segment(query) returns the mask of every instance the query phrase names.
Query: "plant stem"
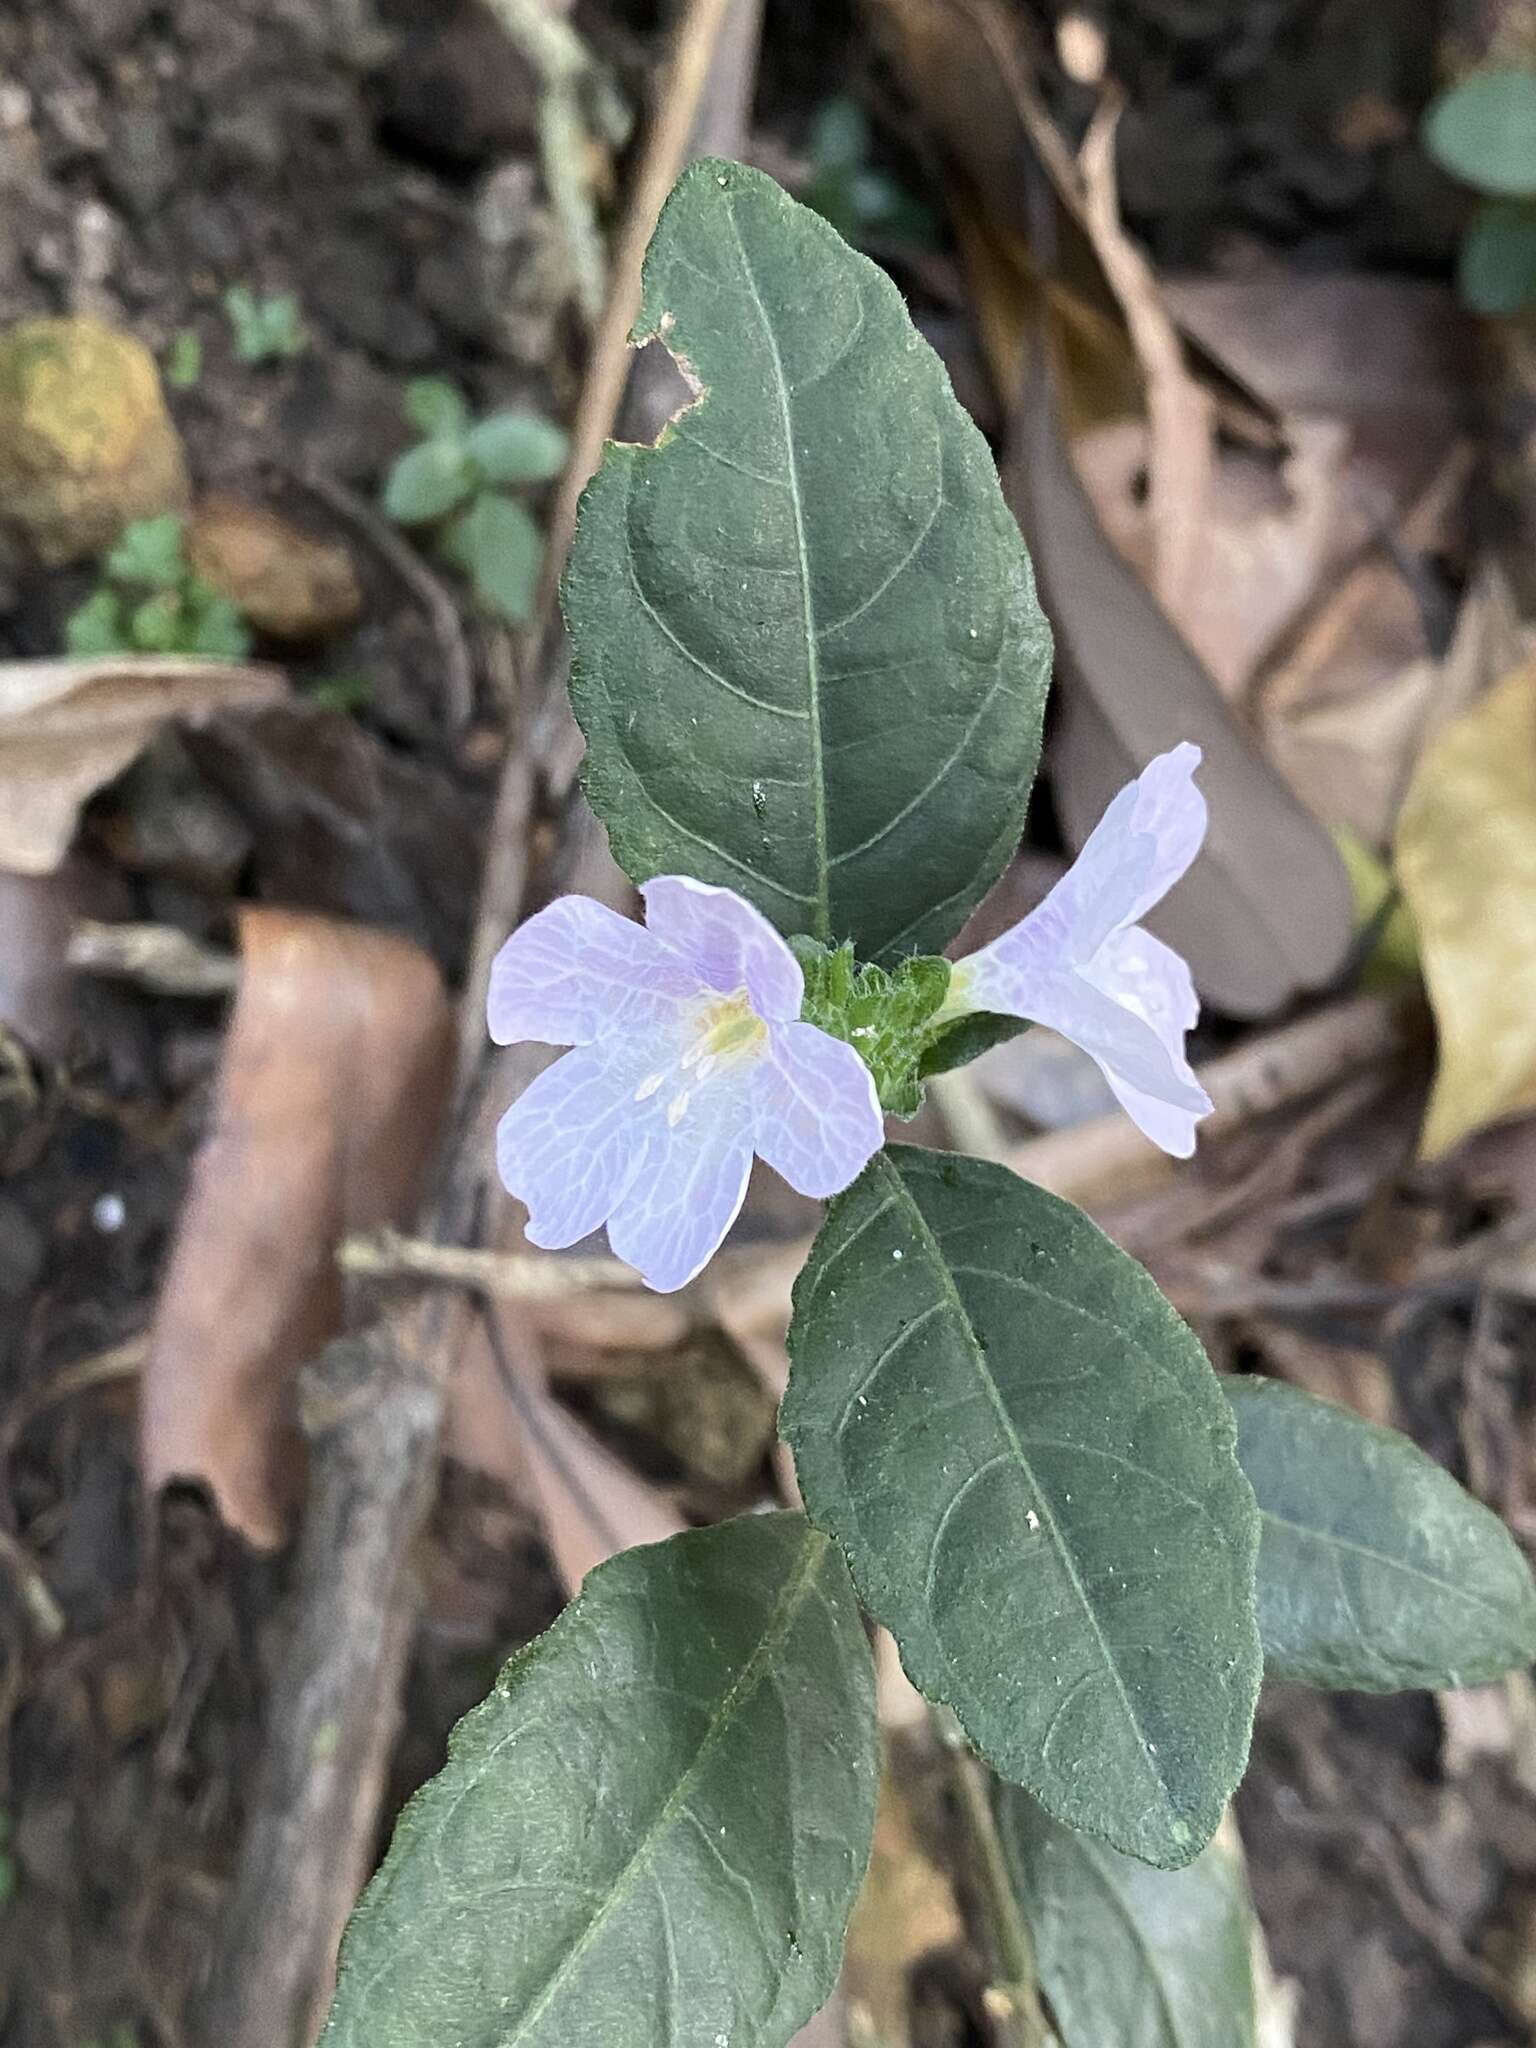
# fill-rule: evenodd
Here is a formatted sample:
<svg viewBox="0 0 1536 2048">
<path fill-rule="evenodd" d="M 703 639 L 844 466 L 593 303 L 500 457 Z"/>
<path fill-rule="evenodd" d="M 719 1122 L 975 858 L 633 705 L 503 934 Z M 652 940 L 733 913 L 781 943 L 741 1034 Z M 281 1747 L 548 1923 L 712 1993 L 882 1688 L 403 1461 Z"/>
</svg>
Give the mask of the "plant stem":
<svg viewBox="0 0 1536 2048">
<path fill-rule="evenodd" d="M 1056 2040 L 1041 2007 L 1034 1942 L 1010 1877 L 992 1809 L 985 1769 L 972 1752 L 956 1719 L 947 1709 L 938 1708 L 933 1715 L 936 1732 L 951 1761 L 953 1781 L 971 1856 L 967 1875 L 978 1894 L 987 1925 L 984 1934 L 993 1981 L 988 1990 L 987 2005 L 1005 2048 L 1056 2048 Z"/>
</svg>

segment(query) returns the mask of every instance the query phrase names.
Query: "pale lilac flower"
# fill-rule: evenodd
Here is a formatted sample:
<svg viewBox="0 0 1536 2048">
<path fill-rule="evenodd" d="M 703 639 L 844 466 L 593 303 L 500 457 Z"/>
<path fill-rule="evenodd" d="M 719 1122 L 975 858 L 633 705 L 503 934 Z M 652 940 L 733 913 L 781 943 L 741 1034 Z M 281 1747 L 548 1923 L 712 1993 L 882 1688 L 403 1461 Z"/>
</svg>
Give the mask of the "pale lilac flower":
<svg viewBox="0 0 1536 2048">
<path fill-rule="evenodd" d="M 1036 909 L 991 944 L 955 965 L 945 1012 L 989 1011 L 1013 1015 L 1055 1030 L 1093 1056 L 1120 1104 L 1149 1138 L 1174 1156 L 1187 1157 L 1194 1151 L 1196 1122 L 1213 1107 L 1185 1057 L 1184 1042 L 1200 1008 L 1185 960 L 1136 923 L 1184 875 L 1204 840 L 1208 809 L 1192 778 L 1202 752 L 1187 742 L 1156 758 L 1114 798 L 1073 864 Z"/>
<path fill-rule="evenodd" d="M 647 925 L 636 924 L 588 897 L 561 898 L 513 932 L 493 963 L 488 1005 L 490 1035 L 499 1043 L 529 1040 L 575 1047 L 538 1077 L 500 1121 L 496 1144 L 501 1180 L 529 1208 L 528 1239 L 542 1248 L 568 1247 L 606 1223 L 611 1250 L 660 1292 L 672 1291 L 691 1281 L 718 1248 L 742 1206 L 754 1151 L 803 1194 L 826 1198 L 849 1185 L 884 1140 L 874 1082 L 854 1048 L 799 1020 L 803 974 L 787 944 L 754 908 L 729 890 L 670 875 L 644 885 Z"/>
</svg>

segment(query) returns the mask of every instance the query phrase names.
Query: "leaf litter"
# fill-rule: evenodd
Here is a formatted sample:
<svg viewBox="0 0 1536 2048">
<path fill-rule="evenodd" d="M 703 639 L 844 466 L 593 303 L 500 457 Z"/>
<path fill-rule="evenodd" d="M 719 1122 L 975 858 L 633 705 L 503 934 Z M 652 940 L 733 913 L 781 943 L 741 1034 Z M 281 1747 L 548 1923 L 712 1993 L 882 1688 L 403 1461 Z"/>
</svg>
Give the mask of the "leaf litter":
<svg viewBox="0 0 1536 2048">
<path fill-rule="evenodd" d="M 907 66 L 921 120 L 963 169 L 949 195 L 965 256 L 964 272 L 946 251 L 902 278 L 945 278 L 948 307 L 968 310 L 982 335 L 1016 439 L 1020 373 L 1044 302 L 1058 346 L 1061 433 L 1102 534 L 1087 533 L 1091 591 L 1116 588 L 1117 558 L 1143 596 L 1156 591 L 1187 645 L 1159 721 L 1198 705 L 1236 706 L 1242 765 L 1222 768 L 1208 795 L 1243 814 L 1284 814 L 1295 844 L 1313 849 L 1298 866 L 1265 848 L 1231 850 L 1236 886 L 1226 880 L 1201 922 L 1220 936 L 1207 962 L 1207 1051 L 1238 1062 L 1234 1110 L 1191 1169 L 1140 1180 L 1118 1134 L 1094 1116 L 1044 1137 L 1030 1133 L 1039 1094 L 1000 1088 L 992 1116 L 1015 1160 L 1046 1183 L 1079 1187 L 1125 1243 L 1148 1255 L 1221 1361 L 1253 1363 L 1375 1416 L 1391 1413 L 1453 1463 L 1463 1447 L 1480 1489 L 1513 1516 L 1530 1416 L 1518 1387 L 1529 1323 L 1501 1233 L 1536 1197 L 1529 1161 L 1536 1121 L 1517 1106 L 1524 1099 L 1516 1051 L 1491 1074 L 1457 1080 L 1457 1004 L 1490 999 L 1473 934 L 1479 862 L 1521 859 L 1519 829 L 1493 854 L 1494 812 L 1521 801 L 1513 758 L 1506 773 L 1486 759 L 1430 799 L 1438 747 L 1529 652 L 1488 563 L 1470 555 L 1455 481 L 1459 405 L 1469 358 L 1445 321 L 1445 294 L 1355 271 L 1301 276 L 1282 262 L 1257 278 L 1169 279 L 1169 245 L 1128 174 L 1156 83 L 1137 71 L 1138 37 L 1170 35 L 1188 63 L 1178 12 L 1146 0 L 1113 29 L 1107 71 L 1126 80 L 1131 130 L 1095 199 L 1100 239 L 1089 228 L 1074 150 L 1081 119 L 1055 128 L 1063 106 L 1057 79 L 1027 102 L 1031 148 L 1052 177 L 1059 251 L 1031 239 L 1028 179 L 1018 176 L 1019 99 L 996 47 L 1014 47 L 1017 11 L 989 0 L 891 0 L 872 8 L 927 57 Z M 1466 1970 L 1486 1953 L 1514 1980 L 1522 1953 L 1506 1902 L 1536 1872 L 1536 1857 L 1506 1786 L 1516 1736 L 1505 1719 L 1447 1790 L 1432 1784 L 1438 1728 L 1403 1707 L 1395 1719 L 1288 1696 L 1261 1720 L 1257 1768 L 1244 1797 L 1259 1900 L 1276 1930 L 1281 1968 L 1306 1979 L 1301 2038 L 1352 2048 L 1503 2038 L 1498 2011 Z M 202 942 L 229 943 L 232 894 L 407 934 L 453 975 L 466 933 L 482 789 L 443 773 L 428 726 L 367 717 L 350 734 L 287 708 L 260 738 L 262 718 L 193 738 L 188 754 L 248 832 L 250 853 L 210 891 L 129 859 L 122 829 L 140 795 L 117 781 L 121 762 L 58 805 L 36 843 L 63 851 L 90 804 L 90 860 L 123 861 L 116 906 L 81 898 L 80 913 L 166 917 Z M 533 1584 L 541 1500 L 573 1582 L 603 1550 L 677 1526 L 679 1485 L 653 1466 L 646 1431 L 627 1425 L 606 1435 L 613 1452 L 595 1451 L 563 1402 L 594 1414 L 593 1389 L 621 1386 L 632 1392 L 702 1326 L 730 1325 L 767 1379 L 782 1369 L 784 1235 L 806 1225 L 767 1207 L 758 1192 L 749 1203 L 742 1265 L 722 1267 L 713 1299 L 689 1306 L 685 1330 L 650 1328 L 620 1296 L 510 1318 L 536 1358 L 526 1370 L 545 1440 L 560 1447 L 542 1476 L 517 1470 L 538 1436 L 507 1399 L 493 1361 L 470 1368 L 455 1396 L 455 1464 L 432 1539 L 434 1608 L 422 1656 L 441 1667 L 455 1638 L 484 1645 L 527 1631 L 548 1581 L 520 1601 L 509 1581 Z M 1433 949 L 1425 952 L 1431 994 L 1443 1037 L 1437 1101 L 1458 1103 L 1469 1129 L 1490 1113 L 1503 1121 L 1415 1166 L 1431 1044 L 1408 995 L 1367 1013 L 1316 1006 L 1305 991 L 1347 977 L 1358 936 L 1330 880 L 1319 893 L 1307 876 L 1329 873 L 1282 791 L 1287 783 L 1324 829 L 1350 822 L 1377 853 L 1391 848 L 1406 895 L 1414 858 L 1403 835 L 1427 810 L 1456 839 L 1483 789 L 1487 819 L 1459 835 L 1464 861 L 1431 915 L 1451 934 L 1461 997 L 1437 995 Z M 48 1573 L 74 1599 L 63 1547 L 48 1532 L 77 1529 L 102 1491 L 89 1445 L 123 1422 L 120 1376 L 38 1411 L 26 1437 L 20 1527 Z M 1103 261 L 1105 206 L 1114 201 L 1124 249 L 1150 249 L 1151 284 L 1168 301 L 1192 415 L 1212 411 L 1218 426 L 1192 449 L 1161 443 L 1139 414 L 1154 381 Z M 1135 697 L 1147 690 L 1139 630 L 1098 659 L 1087 739 L 1067 733 L 1052 760 L 1068 839 L 1074 819 L 1096 814 L 1099 757 L 1135 754 Z M 263 459 L 299 417 L 302 373 L 275 368 L 260 389 L 223 389 L 219 333 L 210 328 L 202 393 L 187 401 L 194 466 L 206 467 L 219 434 Z M 922 2002 L 986 2019 L 965 1936 L 936 1917 L 926 1955 L 921 1936 L 878 1961 L 883 2025 L 923 2035 Z M 92 1696 L 121 1743 L 150 1735 L 186 1769 L 189 1752 L 173 1718 L 205 1740 L 219 1737 L 219 1687 L 169 1692 L 114 1647 Z M 211 1005 L 161 999 L 126 1030 L 120 1017 L 105 1040 L 137 1089 L 203 1073 L 227 1027 Z M 386 352 L 435 314 L 428 296 L 388 298 L 372 338 L 345 343 L 352 449 L 392 446 L 399 381 Z M 265 1434 L 269 1449 L 251 1461 L 250 1526 L 278 1527 L 272 1504 L 290 1483 L 274 1451 L 291 1410 L 292 1386 L 263 1392 L 211 1461 L 219 1486 Z M 281 1214 L 278 1247 L 226 1320 L 253 1325 L 272 1277 L 306 1277 L 318 1294 L 334 1288 L 324 1252 L 337 1214 L 334 1186 L 315 1234 Z M 1278 966 L 1252 945 L 1245 868 L 1263 888 L 1286 876 L 1315 926 Z M 481 303 L 492 261 L 474 244 L 448 267 L 478 327 L 470 359 L 504 347 L 511 295 Z M 40 1877 L 50 1868 L 38 1787 L 37 1737 L 24 1729 L 17 1799 L 27 1868 Z M 69 1074 L 65 1120 L 93 1146 L 110 1130 L 98 1074 Z M 195 1601 L 191 1647 L 206 1666 L 230 1566 L 208 1568 Z M 285 1029 L 281 1064 L 330 1056 L 325 1001 Z M 55 896 L 41 961 L 55 978 L 76 911 L 51 874 L 36 879 Z M 435 1766 L 432 1712 L 412 1712 L 401 1786 Z M 1339 1879 L 1354 1814 L 1378 1806 L 1371 1860 Z M 88 1327 L 65 1327 L 45 1366 L 90 1361 L 102 1347 Z M 80 2038 L 103 2037 L 113 2015 L 79 2008 L 78 1972 L 59 1971 Z M 1466 1880 L 1469 1827 L 1504 1900 L 1484 1910 L 1493 1879 Z M 203 1956 L 207 1925 L 182 1918 L 171 1952 Z M 1296 1063 L 1289 1016 L 1324 1036 L 1318 1057 Z M 402 632 L 364 630 L 389 643 L 389 660 L 430 670 L 430 650 L 407 656 Z M 39 1506 L 35 1471 L 55 1458 L 72 1477 Z M 217 1068 L 217 1102 L 239 1051 L 238 1001 Z M 1059 858 L 1047 818 L 1017 867 Z M 1178 531 L 1152 523 L 1148 479 L 1165 507 L 1173 478 Z M 81 1771 L 82 1806 L 128 1767 L 109 1757 L 104 1778 Z M 424 1032 L 443 997 L 419 954 Z M 372 485 L 368 454 L 331 458 L 338 474 Z M 1193 558 L 1205 573 L 1163 581 L 1157 556 Z M 1312 1814 L 1341 1808 L 1352 1817 L 1326 1836 L 1308 1832 Z M 37 1882 L 22 1905 L 29 1935 L 47 1923 Z M 1051 608 L 1064 604 L 1072 629 L 1076 560 Z M 216 480 L 243 495 L 249 482 L 233 459 Z M 313 346 L 328 375 L 329 301 Z M 300 1149 L 323 1153 L 335 1135 L 305 1128 Z M 411 217 L 424 246 L 448 214 Z M 367 334 L 365 287 L 352 293 L 356 333 Z M 1033 1059 L 1034 1034 L 993 1058 Z M 413 685 L 413 703 L 432 702 L 430 675 Z M 42 1101 L 58 1100 L 48 1071 L 37 1075 Z M 197 1222 L 198 1173 L 181 1233 Z M 0 1135 L 12 1129 L 13 1100 L 0 1102 Z M 113 785 L 113 827 L 95 792 Z M 914 1847 L 896 1842 L 894 1881 Z M 426 1056 L 407 1043 L 383 1064 Z M 562 1401 L 549 1396 L 544 1367 L 554 1367 Z M 1412 1828 L 1411 1857 L 1390 1830 Z M 936 1110 L 922 1134 L 943 1142 Z"/>
</svg>

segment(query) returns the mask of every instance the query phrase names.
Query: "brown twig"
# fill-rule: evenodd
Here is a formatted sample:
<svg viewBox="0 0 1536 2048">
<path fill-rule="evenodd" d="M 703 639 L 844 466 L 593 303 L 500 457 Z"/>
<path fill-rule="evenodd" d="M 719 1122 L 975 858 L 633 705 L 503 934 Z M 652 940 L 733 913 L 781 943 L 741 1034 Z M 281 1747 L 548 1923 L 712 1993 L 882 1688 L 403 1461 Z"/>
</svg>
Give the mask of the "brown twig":
<svg viewBox="0 0 1536 2048">
<path fill-rule="evenodd" d="M 357 1277 L 428 1280 L 470 1288 L 501 1300 L 556 1301 L 598 1290 L 635 1291 L 644 1284 L 636 1270 L 611 1257 L 573 1257 L 537 1252 L 509 1253 L 437 1244 L 407 1237 L 388 1228 L 367 1235 L 347 1238 L 336 1254 L 343 1270 Z"/>
<path fill-rule="evenodd" d="M 263 1750 L 199 2018 L 198 2037 L 213 2048 L 308 2048 L 328 2002 L 337 1938 L 371 1854 L 382 1770 L 419 1597 L 411 1568 L 417 1534 L 433 1493 L 447 1378 L 467 1339 L 478 1298 L 463 1288 L 430 1284 L 363 1335 L 333 1341 L 311 1370 L 306 1419 L 314 1453 L 289 1645 L 267 1707 Z M 486 870 L 466 1008 L 460 1097 L 414 1235 L 442 1247 L 473 1243 L 487 1190 L 492 1089 L 526 1054 L 485 1058 L 478 1014 L 492 947 L 530 906 L 536 886 L 562 870 L 590 827 L 569 803 L 554 856 L 537 868 L 532 847 L 544 766 L 564 751 L 562 647 L 548 602 L 545 631 L 532 642 L 532 685 L 520 694 Z M 661 200 L 677 175 L 724 12 L 724 0 L 692 0 L 677 33 L 672 79 L 647 144 L 610 291 L 628 304 Z M 611 357 L 627 326 L 608 319 L 596 346 L 580 417 L 599 448 L 623 385 Z M 568 544 L 575 496 L 566 523 L 550 537 L 551 576 Z M 318 493 L 351 512 L 351 505 L 326 481 Z"/>
<path fill-rule="evenodd" d="M 15 1580 L 24 1604 L 35 1626 L 46 1639 L 55 1640 L 64 1632 L 65 1618 L 37 1562 L 21 1542 L 7 1531 L 0 1527 L 0 1562 Z"/>
<path fill-rule="evenodd" d="M 354 527 L 412 594 L 429 617 L 442 657 L 444 695 L 452 731 L 461 733 L 473 717 L 475 702 L 474 667 L 459 608 L 448 588 L 410 543 L 394 530 L 364 499 L 333 477 L 319 471 L 307 470 L 295 473 L 300 486 Z"/>
</svg>

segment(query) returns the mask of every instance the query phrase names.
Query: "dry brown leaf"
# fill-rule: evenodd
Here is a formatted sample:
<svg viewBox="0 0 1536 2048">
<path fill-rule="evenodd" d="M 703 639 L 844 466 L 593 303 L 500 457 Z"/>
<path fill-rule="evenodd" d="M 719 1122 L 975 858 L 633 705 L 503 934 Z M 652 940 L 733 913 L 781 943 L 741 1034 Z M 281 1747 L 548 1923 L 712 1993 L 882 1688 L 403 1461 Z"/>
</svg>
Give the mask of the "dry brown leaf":
<svg viewBox="0 0 1536 2048">
<path fill-rule="evenodd" d="M 1287 422 L 1288 448 L 1282 457 L 1233 444 L 1221 450 L 1211 476 L 1200 533 L 1199 575 L 1187 578 L 1176 602 L 1163 601 L 1174 622 L 1226 697 L 1240 703 L 1253 675 L 1326 580 L 1360 543 L 1361 516 L 1351 512 L 1349 429 L 1339 420 L 1298 417 Z M 1155 525 L 1144 481 L 1150 461 L 1150 432 L 1144 421 L 1126 419 L 1095 430 L 1072 442 L 1073 459 L 1101 523 L 1115 547 L 1149 584 L 1155 582 Z"/>
<path fill-rule="evenodd" d="M 1338 972 L 1352 939 L 1353 909 L 1348 879 L 1329 837 L 1246 739 L 1204 668 L 1143 583 L 1107 540 L 1064 445 L 1058 421 L 1055 374 L 1040 357 L 1025 393 L 1016 441 L 1005 464 L 1004 484 L 1031 547 L 1043 603 L 1056 633 L 1058 671 L 1065 701 L 1056 762 L 1057 802 L 1070 840 L 1080 846 L 1115 792 L 1154 756 L 1177 741 L 1192 740 L 1204 749 L 1203 787 L 1211 805 L 1211 825 L 1204 851 L 1172 897 L 1150 920 L 1153 929 L 1184 954 L 1205 997 L 1234 1016 L 1257 1017 L 1272 1013 L 1302 990 L 1322 987 Z"/>
<path fill-rule="evenodd" d="M 1472 325 L 1447 285 L 1357 272 L 1309 273 L 1278 267 L 1238 280 L 1182 278 L 1165 282 L 1164 293 L 1179 324 L 1281 414 L 1397 420 L 1411 424 L 1412 434 L 1382 455 L 1428 472 L 1460 429 L 1476 356 Z"/>
<path fill-rule="evenodd" d="M 1536 1106 L 1536 671 L 1533 661 L 1513 671 L 1430 743 L 1420 759 L 1397 823 L 1395 869 L 1417 927 L 1426 982 L 1439 1033 L 1439 1063 L 1420 1145 L 1425 1158 L 1437 1157 L 1471 1132 Z"/>
<path fill-rule="evenodd" d="M 852 2039 L 884 2048 L 911 2048 L 911 1971 L 926 1956 L 964 1941 L 965 1932 L 951 1883 L 924 1843 L 895 1762 L 900 1750 L 889 1752 L 881 1779 L 869 1869 L 850 1918 L 843 1975 Z"/>
<path fill-rule="evenodd" d="M 274 702 L 288 695 L 282 672 L 265 665 L 155 656 L 112 656 L 98 659 L 25 661 L 0 664 L 0 868 L 31 875 L 47 874 L 61 863 L 74 837 L 80 811 L 87 799 L 122 772 L 168 719 L 197 722 L 218 711 Z"/>
<path fill-rule="evenodd" d="M 402 1221 L 436 1138 L 451 1076 L 452 1015 L 436 968 L 415 946 L 371 929 L 288 912 L 249 908 L 241 918 L 242 970 L 208 1132 L 200 1148 L 157 1308 L 143 1384 L 140 1455 L 149 1487 L 183 1476 L 208 1484 L 227 1523 L 259 1547 L 281 1543 L 302 1484 L 294 1382 L 300 1365 L 341 1326 L 344 1300 L 334 1250 L 344 1234 Z"/>
<path fill-rule="evenodd" d="M 1264 728 L 1271 753 L 1313 812 L 1331 824 L 1347 825 L 1369 845 L 1385 848 L 1415 764 L 1432 736 L 1536 648 L 1536 632 L 1520 621 L 1503 575 L 1491 560 L 1482 565 L 1464 598 L 1446 657 L 1438 662 L 1428 652 L 1421 610 L 1412 591 L 1395 567 L 1373 559 L 1351 575 L 1284 666 L 1266 682 Z"/>
<path fill-rule="evenodd" d="M 86 917 L 125 917 L 130 906 L 127 888 L 117 871 L 77 854 L 49 875 L 20 876 L 0 871 L 0 1024 L 14 1032 L 36 1055 L 63 1061 L 89 1036 L 89 1002 L 82 1003 L 79 979 L 67 956 L 70 938 L 79 920 Z"/>
<path fill-rule="evenodd" d="M 664 1495 L 606 1450 L 546 1391 L 541 1344 L 530 1327 L 502 1313 L 498 1325 L 500 1358 L 483 1325 L 479 1326 L 452 1380 L 448 1415 L 448 1448 L 460 1462 L 491 1474 L 521 1498 L 534 1500 L 540 1510 L 550 1550 L 568 1591 L 574 1595 L 588 1571 L 629 1546 L 663 1540 L 686 1525 Z"/>
<path fill-rule="evenodd" d="M 1126 235 L 1120 219 L 1115 179 L 1115 139 L 1123 100 L 1106 92 L 1085 136 L 1078 157 L 1083 182 L 1084 220 L 1108 280 L 1120 304 L 1145 381 L 1148 428 L 1147 467 L 1148 472 L 1147 513 L 1153 541 L 1151 587 L 1169 615 L 1180 621 L 1192 594 L 1211 580 L 1206 548 L 1208 501 L 1214 474 L 1216 403 L 1187 368 L 1183 346 L 1147 260 Z"/>
</svg>

